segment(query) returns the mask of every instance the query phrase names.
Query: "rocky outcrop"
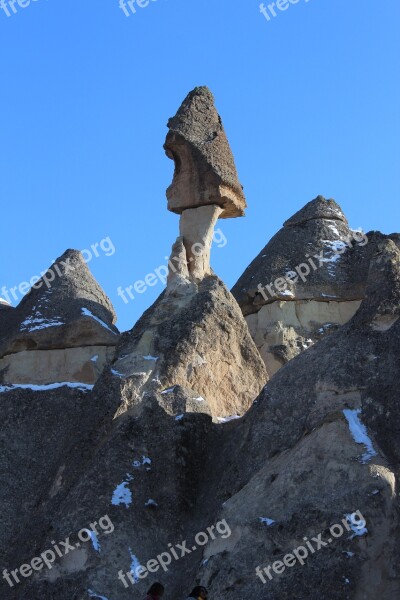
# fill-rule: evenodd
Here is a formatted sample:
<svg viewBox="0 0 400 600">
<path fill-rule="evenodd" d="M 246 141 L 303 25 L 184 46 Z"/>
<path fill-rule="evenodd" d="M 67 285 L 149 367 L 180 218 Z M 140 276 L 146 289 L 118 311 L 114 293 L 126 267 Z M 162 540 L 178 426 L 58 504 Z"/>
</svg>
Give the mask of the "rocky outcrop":
<svg viewBox="0 0 400 600">
<path fill-rule="evenodd" d="M 7 301 L 0 297 L 0 311 L 4 311 L 8 310 L 12 308 L 10 304 Z"/>
<path fill-rule="evenodd" d="M 181 215 L 183 210 L 208 205 L 217 205 L 224 209 L 220 218 L 243 216 L 246 203 L 238 177 L 232 153 L 219 115 L 214 107 L 214 99 L 209 89 L 205 87 L 198 87 L 189 93 L 175 116 L 168 121 L 169 132 L 164 146 L 167 156 L 175 161 L 174 179 L 167 191 L 168 209 Z"/>
<path fill-rule="evenodd" d="M 169 130 L 164 147 L 168 157 L 174 160 L 175 166 L 173 181 L 167 191 L 168 209 L 181 215 L 180 220 L 180 233 L 186 252 L 186 261 L 189 278 L 196 282 L 211 274 L 210 253 L 214 227 L 218 218 L 243 216 L 246 203 L 241 186 L 239 182 L 233 157 L 220 117 L 215 109 L 213 96 L 207 87 L 199 87 L 189 93 L 175 116 L 168 121 Z M 177 255 L 171 257 L 170 266 Z"/>
<path fill-rule="evenodd" d="M 190 387 L 178 386 L 162 394 L 147 390 L 142 399 L 142 411 L 128 410 L 113 418 L 120 404 L 118 378 L 102 376 L 88 399 L 93 416 L 89 424 L 83 418 L 74 445 L 64 448 L 61 465 L 42 484 L 42 501 L 36 508 L 28 539 L 22 526 L 15 538 L 7 567 L 20 564 L 22 556 L 37 556 L 55 540 L 68 538 L 73 546 L 78 542 L 76 532 L 106 514 L 114 530 L 108 535 L 98 524 L 98 535 L 45 570 L 7 591 L 7 598 L 68 600 L 74 592 L 78 598 L 95 597 L 124 600 L 143 597 L 153 575 L 148 572 L 143 579 L 134 576 L 136 566 L 154 560 L 184 540 L 189 553 L 172 558 L 165 571 L 160 566 L 153 577 L 166 583 L 168 597 L 183 597 L 195 581 L 207 586 L 211 597 L 265 600 L 329 598 L 333 600 L 394 599 L 400 582 L 398 504 L 396 484 L 400 454 L 398 433 L 397 376 L 400 360 L 400 252 L 389 239 L 379 246 L 372 262 L 364 301 L 356 315 L 345 325 L 288 363 L 267 385 L 244 417 L 222 425 L 213 424 L 209 415 L 186 410 L 196 400 Z M 224 535 L 214 534 L 203 548 L 192 546 L 198 532 L 208 532 L 217 523 L 223 523 Z M 132 343 L 132 331 L 121 342 L 121 348 Z M 132 584 L 126 574 L 132 570 Z M 153 310 L 142 319 L 151 319 Z M 126 381 L 125 394 L 131 389 Z"/>
<path fill-rule="evenodd" d="M 110 369 L 111 375 L 121 381 L 119 392 L 121 402 L 117 415 L 130 411 L 142 411 L 147 394 L 165 394 L 167 390 L 181 386 L 192 391 L 199 407 L 215 419 L 244 413 L 267 380 L 266 371 L 237 304 L 222 282 L 213 274 L 210 265 L 210 251 L 216 220 L 221 217 L 242 215 L 246 203 L 241 195 L 241 210 L 235 209 L 233 201 L 223 196 L 223 186 L 230 186 L 233 191 L 239 187 L 232 154 L 211 94 L 206 88 L 196 88 L 184 101 L 176 116 L 168 122 L 170 127 L 165 146 L 168 155 L 174 158 L 176 165 L 173 184 L 167 191 L 170 209 L 180 213 L 180 234 L 173 246 L 169 264 L 167 289 L 130 332 L 123 335 Z M 200 194 L 201 189 L 209 195 Z M 167 404 L 163 397 L 163 407 Z"/>
<path fill-rule="evenodd" d="M 188 387 L 194 391 L 199 405 L 208 408 L 203 412 L 210 412 L 215 419 L 244 413 L 267 380 L 265 368 L 251 337 L 244 319 L 234 299 L 221 281 L 214 275 L 205 278 L 195 287 L 183 288 L 187 291 L 178 295 L 167 291 L 143 316 L 131 331 L 123 335 L 117 349 L 115 359 L 110 367 L 112 376 L 121 382 L 121 400 L 120 413 L 132 409 L 141 411 L 143 396 L 148 392 L 165 394 L 176 386 Z M 171 397 L 166 395 L 163 401 Z"/>
<path fill-rule="evenodd" d="M 94 384 L 106 362 L 111 359 L 118 339 L 118 331 L 114 324 L 116 317 L 114 310 L 109 300 L 90 273 L 83 258 L 79 252 L 69 249 L 56 261 L 23 299 L 17 308 L 7 312 L 7 319 L 0 330 L 0 384 L 49 384 L 55 382 L 76 382 Z"/>
<path fill-rule="evenodd" d="M 206 553 L 207 565 L 199 571 L 198 578 L 211 589 L 210 595 L 223 599 L 231 596 L 272 600 L 287 598 L 370 599 L 379 597 L 386 600 L 396 597 L 400 585 L 399 558 L 399 504 L 396 490 L 400 457 L 397 383 L 400 361 L 400 252 L 390 239 L 378 244 L 370 267 L 365 297 L 358 312 L 347 324 L 292 360 L 273 377 L 244 418 L 228 425 L 223 442 L 217 433 L 211 448 L 211 456 L 220 451 L 220 470 L 212 460 L 205 470 L 213 478 L 208 480 L 207 497 L 217 493 L 218 515 L 232 525 L 232 537 L 223 544 L 214 542 Z M 365 523 L 360 527 L 350 527 L 346 516 L 357 511 L 363 516 Z M 301 545 L 304 561 L 283 559 Z M 321 533 L 322 544 L 315 542 Z"/>
<path fill-rule="evenodd" d="M 269 260 L 258 257 L 235 292 L 248 319 L 264 311 L 272 325 L 283 313 L 282 327 L 299 335 L 312 330 L 315 342 L 283 366 L 266 385 L 267 373 L 237 302 L 209 266 L 209 254 L 197 258 L 192 244 L 208 247 L 215 221 L 225 208 L 217 203 L 184 209 L 179 236 L 173 246 L 167 288 L 130 331 L 118 336 L 112 305 L 86 269 L 78 252 L 68 251 L 16 309 L 0 309 L 0 342 L 2 366 L 0 384 L 0 555 L 2 559 L 1 599 L 10 600 L 129 600 L 142 598 L 155 579 L 166 584 L 165 598 L 185 598 L 195 583 L 208 586 L 210 598 L 269 600 L 394 600 L 400 588 L 399 511 L 397 484 L 400 467 L 398 379 L 400 363 L 400 237 L 373 233 L 366 239 L 350 229 L 336 203 L 318 198 L 289 220 L 267 247 Z M 106 348 L 100 376 L 87 374 L 85 365 L 100 348 Z M 328 316 L 336 325 L 317 341 L 315 326 Z M 298 258 L 305 245 L 317 268 L 308 260 L 309 274 Z M 264 297 L 263 277 L 272 278 L 272 300 Z M 207 96 L 204 90 L 193 94 L 193 107 Z M 35 376 L 40 383 L 20 383 Z M 54 380 L 61 372 L 71 380 Z"/>
<path fill-rule="evenodd" d="M 231 291 L 241 306 L 253 338 L 271 375 L 295 356 L 344 324 L 354 315 L 364 297 L 370 259 L 378 241 L 386 237 L 373 231 L 367 235 L 360 230 L 352 230 L 337 202 L 318 196 L 284 223 L 283 227 L 271 240 L 248 267 Z"/>
</svg>

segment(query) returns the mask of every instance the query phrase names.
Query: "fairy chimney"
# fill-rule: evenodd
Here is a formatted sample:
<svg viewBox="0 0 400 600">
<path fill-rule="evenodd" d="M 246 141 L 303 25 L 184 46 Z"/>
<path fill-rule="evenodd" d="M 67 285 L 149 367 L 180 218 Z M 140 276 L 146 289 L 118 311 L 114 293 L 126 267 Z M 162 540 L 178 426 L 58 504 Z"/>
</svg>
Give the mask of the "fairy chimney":
<svg viewBox="0 0 400 600">
<path fill-rule="evenodd" d="M 167 156 L 174 160 L 175 168 L 172 184 L 167 188 L 168 209 L 180 215 L 180 233 L 186 252 L 186 262 L 190 277 L 194 282 L 199 281 L 210 272 L 210 251 L 214 229 L 217 219 L 244 216 L 246 202 L 241 184 L 239 182 L 232 152 L 220 117 L 215 107 L 213 95 L 207 87 L 198 87 L 189 93 L 175 116 L 168 121 L 169 130 L 164 146 Z M 170 281 L 175 279 L 174 274 L 170 272 Z"/>
</svg>

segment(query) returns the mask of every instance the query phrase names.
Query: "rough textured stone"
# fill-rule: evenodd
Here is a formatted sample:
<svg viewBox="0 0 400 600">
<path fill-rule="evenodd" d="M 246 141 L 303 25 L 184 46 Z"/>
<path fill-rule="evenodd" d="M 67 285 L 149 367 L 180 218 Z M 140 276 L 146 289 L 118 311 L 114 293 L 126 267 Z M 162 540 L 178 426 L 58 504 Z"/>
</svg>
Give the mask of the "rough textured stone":
<svg viewBox="0 0 400 600">
<path fill-rule="evenodd" d="M 224 209 L 221 218 L 242 216 L 246 207 L 245 199 L 238 178 L 233 156 L 220 117 L 215 109 L 213 96 L 207 87 L 198 87 L 189 93 L 175 116 L 168 121 L 169 132 L 164 146 L 167 156 L 175 161 L 174 179 L 167 191 L 168 209 L 179 214 L 185 209 L 208 205 L 218 205 Z"/>
<path fill-rule="evenodd" d="M 43 392 L 11 391 L 2 393 L 3 421 L 0 429 L 8 445 L 0 460 L 7 474 L 6 485 L 0 486 L 0 518 L 7 534 L 1 541 L 6 552 L 4 566 L 10 569 L 51 547 L 51 540 L 78 541 L 77 532 L 107 513 L 115 529 L 109 536 L 100 530 L 98 552 L 90 541 L 54 563 L 54 567 L 25 580 L 14 590 L 3 588 L 6 599 L 84 600 L 91 591 L 101 597 L 125 600 L 143 597 L 151 580 L 147 578 L 125 589 L 116 575 L 130 570 L 133 556 L 143 564 L 185 539 L 190 550 L 196 534 L 225 518 L 232 535 L 216 538 L 155 574 L 166 584 L 169 597 L 184 597 L 196 582 L 208 586 L 211 598 L 226 599 L 284 600 L 328 598 L 332 600 L 394 600 L 400 585 L 398 503 L 396 488 L 400 462 L 399 410 L 397 392 L 400 361 L 400 252 L 389 239 L 381 244 L 371 264 L 365 298 L 357 314 L 341 328 L 292 360 L 272 378 L 244 417 L 221 425 L 213 424 L 209 415 L 195 412 L 199 405 L 194 387 L 181 385 L 159 392 L 146 389 L 139 400 L 132 400 L 135 372 L 125 379 L 105 370 L 91 394 L 75 390 Z M 297 564 L 263 584 L 256 575 L 256 566 L 267 567 L 319 535 L 327 545 L 309 555 L 304 565 Z M 151 349 L 146 333 L 162 297 L 134 329 L 123 336 L 118 353 L 136 347 Z M 343 409 L 357 410 L 377 454 L 364 463 L 365 447 L 353 440 Z M 366 520 L 367 531 L 358 537 L 346 529 L 333 540 L 329 528 L 357 510 Z M 131 495 L 127 505 L 112 502 L 116 488 L 123 483 Z M 175 326 L 173 321 L 157 331 L 171 350 L 168 331 Z M 67 427 L 55 415 L 67 399 Z M 12 512 L 11 496 L 24 505 L 24 511 Z M 187 348 L 176 344 L 176 360 L 187 355 Z M 118 412 L 124 396 L 128 410 Z M 202 285 L 220 285 L 207 277 Z M 197 349 L 198 338 L 190 337 L 190 344 Z M 42 432 L 51 432 L 49 440 Z"/>
<path fill-rule="evenodd" d="M 232 291 L 246 315 L 255 312 L 262 306 L 275 300 L 317 300 L 321 301 L 338 300 L 361 300 L 364 296 L 366 282 L 371 251 L 370 243 L 375 235 L 353 230 L 348 226 L 346 219 L 328 219 L 318 216 L 322 213 L 321 203 L 325 202 L 330 208 L 332 201 L 322 200 L 320 195 L 297 214 L 303 215 L 299 224 L 296 220 L 289 219 L 284 226 L 268 243 L 241 276 Z M 296 271 L 303 264 L 307 265 L 309 273 L 305 267 Z M 284 278 L 291 273 L 288 281 Z"/>
<path fill-rule="evenodd" d="M 8 567 L 14 569 L 34 556 L 32 545 L 35 538 L 35 526 L 39 531 L 44 522 L 39 516 L 41 508 L 51 509 L 55 488 L 53 484 L 62 478 L 69 452 L 81 437 L 86 438 L 93 423 L 97 423 L 98 407 L 87 389 L 72 389 L 66 386 L 48 391 L 36 391 L 28 389 L 8 389 L 0 386 L 1 413 L 0 444 L 2 451 L 0 455 L 0 529 L 2 533 L 0 537 L 0 555 L 2 559 L 2 569 Z M 11 590 L 5 580 L 1 580 L 1 598 L 19 598 L 21 592 L 20 585 Z M 47 538 L 41 552 L 50 546 L 50 539 Z M 80 463 L 84 455 L 75 460 Z M 39 536 L 46 534 L 44 528 Z"/>
<path fill-rule="evenodd" d="M 379 244 L 371 264 L 365 298 L 358 312 L 347 324 L 292 360 L 273 377 L 245 417 L 228 425 L 224 441 L 218 434 L 210 445 L 210 457 L 219 452 L 218 466 L 212 458 L 204 470 L 207 475 L 207 493 L 199 498 L 199 504 L 216 493 L 215 504 L 221 506 L 217 515 L 232 524 L 232 539 L 207 550 L 208 563 L 198 574 L 198 579 L 210 587 L 210 594 L 222 599 L 232 597 L 278 600 L 296 598 L 315 600 L 319 598 L 371 600 L 378 597 L 387 600 L 397 596 L 400 587 L 399 554 L 399 503 L 396 488 L 400 455 L 399 404 L 396 400 L 400 360 L 400 253 L 392 241 L 386 240 Z M 256 577 L 255 567 L 271 565 L 304 543 L 305 535 L 309 540 L 321 533 L 327 546 L 308 556 L 303 567 L 298 563 L 279 576 L 272 571 L 272 581 L 265 575 L 266 585 Z M 365 518 L 368 532 L 359 537 L 347 531 L 335 540 L 327 529 L 358 509 Z M 367 448 L 354 440 L 343 412 L 346 408 L 357 412 L 376 453 L 368 460 L 362 460 Z M 378 321 L 392 324 L 379 330 L 373 325 Z M 259 521 L 261 517 L 276 521 L 271 527 Z"/>
<path fill-rule="evenodd" d="M 69 382 L 78 382 L 88 384 L 94 384 L 103 370 L 104 366 L 113 359 L 115 346 L 93 346 L 89 346 L 60 349 L 23 351 L 8 355 L 0 360 L 0 370 L 3 374 L 3 385 L 22 384 L 32 384 L 39 385 L 62 381 Z"/>
<path fill-rule="evenodd" d="M 327 200 L 319 196 L 285 222 L 283 228 L 276 234 L 248 267 L 233 288 L 232 292 L 242 309 L 253 337 L 264 360 L 270 376 L 300 352 L 326 335 L 330 334 L 354 315 L 364 296 L 371 256 L 380 240 L 390 237 L 398 244 L 398 233 L 387 237 L 377 232 L 366 233 L 351 229 L 339 205 L 332 200 Z"/>
<path fill-rule="evenodd" d="M 107 357 L 116 345 L 119 333 L 114 324 L 116 316 L 110 301 L 90 273 L 82 256 L 78 251 L 68 250 L 56 261 L 23 299 L 15 310 L 5 312 L 7 316 L 0 325 L 0 383 L 28 383 L 27 378 L 31 373 L 33 377 L 32 383 L 69 381 L 68 376 L 72 377 L 71 381 L 76 381 L 74 374 L 82 373 L 82 383 L 93 383 L 93 377 L 105 363 Z M 87 365 L 89 359 L 99 353 L 100 361 L 98 365 Z M 89 347 L 93 347 L 93 351 L 91 355 Z M 75 348 L 75 352 L 65 351 Z M 98 347 L 104 348 L 97 352 Z"/>
<path fill-rule="evenodd" d="M 176 295 L 167 291 L 143 316 L 131 331 L 122 335 L 111 370 L 115 377 L 121 381 L 121 412 L 131 409 L 140 410 L 141 400 L 146 392 L 159 392 L 177 385 L 194 389 L 198 396 L 206 400 L 214 418 L 244 413 L 266 381 L 265 368 L 248 330 L 240 309 L 222 282 L 215 276 L 207 276 L 196 287 L 186 287 L 186 294 Z"/>
<path fill-rule="evenodd" d="M 9 586 L 4 575 L 0 582 L 0 598 L 7 600 L 124 600 L 141 599 L 155 578 L 166 584 L 166 598 L 185 598 L 195 583 L 208 586 L 211 598 L 222 600 L 392 600 L 399 597 L 400 583 L 399 517 L 400 413 L 397 382 L 400 369 L 400 236 L 370 233 L 367 245 L 353 243 L 346 253 L 333 260 L 333 236 L 354 235 L 335 203 L 318 198 L 293 217 L 268 247 L 269 261 L 257 260 L 246 275 L 242 304 L 258 344 L 282 342 L 273 355 L 288 358 L 300 332 L 326 328 L 325 319 L 336 321 L 330 336 L 319 333 L 313 344 L 279 370 L 256 397 L 268 377 L 238 304 L 220 280 L 208 270 L 208 259 L 192 268 L 191 240 L 209 242 L 216 211 L 203 205 L 183 211 L 181 235 L 173 246 L 167 289 L 132 329 L 118 338 L 111 304 L 91 277 L 78 253 L 66 253 L 74 268 L 64 270 L 49 291 L 31 292 L 16 310 L 0 310 L 0 472 L 0 557 L 8 573 L 24 571 L 32 559 L 51 549 L 54 563 Z M 328 245 L 329 252 L 312 281 L 294 282 L 287 295 L 282 287 L 274 299 L 256 298 L 253 279 L 287 270 L 308 241 L 312 252 Z M 94 386 L 75 382 L 36 386 L 12 382 L 36 376 L 42 383 L 61 371 L 73 379 L 95 379 L 92 352 L 102 349 L 105 365 Z M 313 549 L 303 561 L 286 567 L 282 559 L 300 545 L 306 550 Z M 356 511 L 367 521 L 363 530 L 351 530 L 345 516 Z M 205 101 L 208 91 L 196 91 L 182 113 Z M 256 567 L 277 567 L 261 583 Z M 152 560 L 152 571 L 143 577 L 134 569 Z M 118 576 L 129 573 L 137 582 L 124 585 Z M 196 135 L 196 121 L 192 119 L 188 134 Z M 197 226 L 191 215 L 207 216 Z M 163 557 L 168 564 L 154 570 Z M 86 543 L 76 534 L 86 532 Z"/>
<path fill-rule="evenodd" d="M 332 199 L 327 200 L 321 195 L 308 203 L 284 223 L 284 227 L 296 226 L 301 225 L 313 219 L 336 220 L 343 222 L 347 226 L 348 222 L 340 206 Z"/>
<path fill-rule="evenodd" d="M 271 376 L 285 364 L 308 347 L 350 320 L 361 304 L 361 300 L 349 301 L 336 301 L 320 302 L 313 300 L 301 300 L 292 302 L 276 301 L 265 305 L 257 312 L 246 317 L 250 332 Z"/>
</svg>

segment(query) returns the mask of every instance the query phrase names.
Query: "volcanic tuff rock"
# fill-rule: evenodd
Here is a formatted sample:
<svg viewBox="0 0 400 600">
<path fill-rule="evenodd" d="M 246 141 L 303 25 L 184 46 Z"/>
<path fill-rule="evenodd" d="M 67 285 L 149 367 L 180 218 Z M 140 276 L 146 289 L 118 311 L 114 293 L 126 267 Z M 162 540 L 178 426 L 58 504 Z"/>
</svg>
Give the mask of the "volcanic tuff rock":
<svg viewBox="0 0 400 600">
<path fill-rule="evenodd" d="M 57 401 L 55 392 L 25 392 L 18 390 L 3 394 L 7 428 L 13 426 L 17 405 L 27 426 L 42 404 L 46 423 L 34 422 L 35 433 L 45 426 L 52 432 L 52 439 L 33 439 L 27 449 L 29 435 L 23 435 L 16 459 L 12 452 L 2 457 L 23 477 L 21 490 L 10 475 L 3 502 L 13 493 L 30 499 L 32 506 L 18 518 L 0 510 L 8 535 L 7 567 L 13 568 L 27 556 L 39 555 L 52 539 L 64 539 L 68 534 L 75 544 L 77 531 L 107 513 L 115 526 L 113 534 L 99 536 L 100 552 L 90 542 L 57 562 L 51 571 L 45 571 L 23 582 L 18 589 L 6 590 L 6 598 L 53 600 L 85 599 L 89 590 L 110 600 L 142 599 L 150 581 L 148 577 L 125 589 L 117 577 L 118 571 L 128 572 L 134 559 L 143 564 L 168 549 L 168 544 L 188 540 L 189 549 L 196 533 L 225 518 L 232 533 L 226 538 L 218 537 L 212 542 L 169 566 L 168 572 L 155 575 L 167 585 L 167 598 L 183 597 L 195 580 L 209 587 L 210 597 L 267 600 L 345 600 L 393 600 L 399 592 L 399 507 L 395 484 L 399 474 L 399 407 L 396 401 L 400 361 L 400 252 L 392 240 L 382 240 L 377 246 L 370 268 L 365 297 L 358 312 L 348 323 L 289 362 L 269 382 L 243 418 L 221 425 L 213 424 L 209 415 L 187 411 L 199 401 L 191 387 L 176 385 L 162 393 L 149 387 L 134 401 L 132 391 L 138 385 L 135 372 L 124 379 L 106 368 L 91 394 L 87 391 L 84 403 L 77 396 L 67 421 L 73 426 L 72 416 L 79 425 L 74 436 L 61 435 L 61 424 L 51 417 L 51 403 Z M 266 585 L 256 576 L 256 566 L 267 567 L 321 533 L 324 546 L 309 556 L 303 566 L 298 563 L 281 575 L 265 576 Z M 164 295 L 121 340 L 116 355 L 143 345 Z M 366 521 L 364 530 L 346 530 L 333 540 L 328 528 L 358 510 Z M 41 475 L 40 489 L 34 484 L 42 460 L 52 467 Z M 171 323 L 157 332 L 167 347 Z M 364 440 L 369 449 L 352 437 L 362 430 L 362 422 L 366 427 Z M 200 295 L 221 284 L 206 279 Z M 39 461 L 29 465 L 22 460 L 28 451 Z M 188 351 L 176 343 L 174 361 Z M 121 485 L 127 492 L 123 500 L 117 500 Z M 5 439 L 16 439 L 15 434 L 6 428 Z M 49 444 L 57 450 L 44 460 Z M 30 510 L 36 517 L 27 527 Z M 196 337 L 186 339 L 196 348 Z M 69 390 L 70 402 L 78 390 Z M 123 395 L 127 405 L 120 411 Z"/>
<path fill-rule="evenodd" d="M 400 594 L 399 507 L 397 487 L 400 459 L 400 411 L 397 399 L 400 361 L 400 235 L 367 234 L 351 231 L 338 205 L 319 197 L 291 218 L 265 249 L 269 257 L 258 257 L 234 289 L 248 320 L 275 306 L 269 318 L 300 338 L 326 319 L 328 306 L 337 323 L 327 335 L 282 367 L 256 396 L 267 380 L 265 368 L 236 301 L 209 266 L 209 246 L 220 203 L 183 209 L 179 236 L 172 249 L 167 288 L 130 331 L 118 336 L 112 305 L 87 270 L 80 253 L 68 251 L 44 277 L 40 289 L 33 290 L 16 309 L 0 308 L 0 449 L 0 556 L 9 573 L 67 538 L 73 548 L 56 557 L 50 569 L 42 568 L 9 587 L 4 576 L 0 581 L 0 596 L 6 600 L 141 600 L 155 578 L 166 584 L 165 600 L 185 598 L 195 583 L 208 586 L 210 598 L 250 600 L 392 600 Z M 104 350 L 97 360 L 105 367 L 93 385 L 84 385 L 86 367 L 77 375 L 52 366 L 56 352 L 76 351 L 83 367 L 96 347 Z M 266 299 L 256 283 L 267 285 L 304 261 L 304 255 L 322 253 L 323 261 L 303 282 L 300 277 Z M 125 587 L 118 576 L 156 559 L 178 545 L 189 550 L 163 570 L 159 567 Z M 282 571 L 282 558 L 307 541 L 315 542 L 303 566 L 298 562 Z M 197 107 L 211 111 L 209 92 L 203 89 L 193 92 L 178 121 Z M 329 529 L 356 511 L 365 519 L 365 526 L 333 535 Z M 215 535 L 202 547 L 195 534 L 209 531 L 220 520 L 226 521 L 225 535 Z M 33 377 L 52 379 L 52 386 L 12 385 Z M 265 584 L 256 573 L 256 566 L 267 567 L 275 563 L 281 574 L 261 571 Z M 77 537 L 78 531 L 98 525 L 86 543 Z M 184 140 L 196 137 L 197 123 L 192 119 Z M 199 182 L 206 163 L 204 152 L 196 167 Z M 204 252 L 196 256 L 192 243 L 200 243 Z M 216 188 L 214 174 L 208 183 L 211 196 Z M 245 416 L 220 423 L 217 417 Z M 201 152 L 188 144 L 188 157 Z M 264 336 L 261 320 L 254 330 Z M 49 289 L 44 283 L 55 273 Z M 72 378 L 60 383 L 61 373 Z M 99 524 L 108 519 L 108 531 Z"/>
<path fill-rule="evenodd" d="M 0 298 L 0 310 L 5 310 L 10 309 L 12 308 L 10 304 L 2 298 Z"/>
<path fill-rule="evenodd" d="M 400 409 L 396 400 L 400 367 L 400 251 L 390 239 L 378 244 L 371 262 L 365 296 L 358 312 L 347 324 L 289 362 L 271 380 L 243 419 L 231 423 L 223 441 L 219 432 L 210 443 L 210 456 L 220 453 L 218 465 L 211 459 L 205 470 L 207 474 L 207 497 L 215 497 L 215 505 L 224 502 L 217 515 L 232 524 L 232 537 L 223 544 L 215 542 L 205 553 L 210 559 L 202 572 L 202 582 L 211 588 L 211 594 L 222 600 L 232 596 L 268 600 L 328 598 L 332 600 L 381 598 L 387 600 L 397 597 L 400 589 L 399 506 L 396 480 L 399 475 L 400 453 Z M 255 565 L 266 567 L 304 543 L 304 537 L 311 538 L 320 534 L 327 545 L 308 558 L 303 567 L 299 563 L 279 576 L 272 571 L 272 580 L 264 573 L 266 584 L 255 585 Z M 327 527 L 341 523 L 344 516 L 359 510 L 366 521 L 366 530 L 360 536 L 347 531 L 333 540 Z M 199 503 L 205 502 L 205 495 L 199 498 Z M 268 527 L 266 518 L 274 522 Z"/>
<path fill-rule="evenodd" d="M 82 256 L 78 251 L 68 250 L 56 261 L 23 299 L 15 310 L 7 311 L 7 318 L 0 322 L 0 384 L 45 384 L 63 381 L 93 384 L 107 361 L 111 359 L 118 339 L 118 331 L 114 324 L 116 316 L 110 301 L 93 278 Z"/>
<path fill-rule="evenodd" d="M 39 532 L 43 522 L 39 516 L 41 510 L 50 511 L 54 498 L 63 482 L 63 476 L 69 451 L 76 446 L 79 439 L 87 439 L 91 427 L 98 422 L 97 415 L 99 409 L 87 388 L 69 386 L 60 384 L 53 389 L 43 390 L 25 388 L 21 389 L 0 386 L 1 412 L 0 441 L 0 508 L 0 552 L 2 569 L 8 566 L 14 568 L 32 556 L 32 545 L 35 538 L 35 526 Z M 5 599 L 23 597 L 18 595 L 19 590 L 14 590 L 15 597 L 3 579 L 0 585 L 0 597 Z M 74 458 L 79 465 L 85 457 L 81 456 Z M 38 541 L 45 533 L 44 527 L 37 536 Z M 44 542 L 46 549 L 50 544 L 50 537 Z"/>
<path fill-rule="evenodd" d="M 119 413 L 133 408 L 135 412 L 142 410 L 142 400 L 147 392 L 160 393 L 179 385 L 193 389 L 199 406 L 207 407 L 203 412 L 211 412 L 214 418 L 244 413 L 267 380 L 265 368 L 249 333 L 244 319 L 238 306 L 224 284 L 214 275 L 206 277 L 195 287 L 189 287 L 186 293 L 179 295 L 171 294 L 169 288 L 144 315 L 130 332 L 124 333 L 117 347 L 115 358 L 110 368 L 113 376 L 121 382 L 121 404 Z"/>
<path fill-rule="evenodd" d="M 231 291 L 241 306 L 253 338 L 264 360 L 269 374 L 274 374 L 281 366 L 308 347 L 345 323 L 355 314 L 364 296 L 370 258 L 379 240 L 386 237 L 373 231 L 367 235 L 360 230 L 352 230 L 337 202 L 318 196 L 285 222 L 283 228 L 273 237 L 245 271 Z M 393 239 L 398 242 L 398 234 L 393 234 Z"/>
<path fill-rule="evenodd" d="M 218 218 L 243 216 L 246 203 L 238 178 L 233 157 L 220 117 L 215 109 L 213 96 L 207 87 L 199 87 L 189 93 L 175 116 L 168 121 L 169 130 L 164 147 L 168 157 L 174 160 L 175 168 L 173 180 L 167 191 L 168 209 L 181 215 L 180 220 L 180 235 L 186 250 L 186 259 L 189 278 L 196 282 L 211 274 L 210 253 L 214 227 Z"/>
<path fill-rule="evenodd" d="M 179 214 L 185 209 L 208 205 L 217 205 L 224 209 L 221 218 L 243 216 L 246 204 L 242 188 L 239 182 L 233 156 L 223 127 L 221 118 L 215 109 L 213 96 L 207 87 L 198 87 L 188 94 L 175 116 L 168 121 L 169 132 L 164 146 L 167 156 L 175 161 L 175 170 L 173 182 L 167 191 L 168 209 Z"/>
</svg>

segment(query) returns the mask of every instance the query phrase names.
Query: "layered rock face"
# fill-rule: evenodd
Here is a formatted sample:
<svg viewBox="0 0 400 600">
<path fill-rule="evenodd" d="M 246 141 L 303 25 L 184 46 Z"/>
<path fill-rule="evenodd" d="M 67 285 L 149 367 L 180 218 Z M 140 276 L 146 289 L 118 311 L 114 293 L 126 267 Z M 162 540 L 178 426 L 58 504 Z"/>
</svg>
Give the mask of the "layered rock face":
<svg viewBox="0 0 400 600">
<path fill-rule="evenodd" d="M 172 247 L 167 288 L 131 329 L 118 336 L 112 305 L 87 270 L 80 253 L 67 251 L 43 278 L 42 285 L 32 291 L 16 309 L 0 307 L 0 514 L 1 598 L 7 600 L 141 600 L 155 579 L 166 585 L 165 600 L 186 598 L 195 584 L 207 586 L 210 599 L 273 600 L 394 600 L 400 589 L 399 513 L 398 486 L 400 451 L 398 380 L 400 363 L 400 236 L 353 232 L 337 204 L 319 197 L 290 219 L 267 247 L 268 257 L 257 257 L 234 290 L 241 307 L 209 266 L 209 248 L 215 221 L 223 215 L 223 204 L 204 203 L 181 210 L 179 236 Z M 301 340 L 313 334 L 313 344 L 285 364 L 270 380 L 245 320 L 278 307 L 268 318 Z M 204 89 L 193 92 L 180 110 L 189 112 L 199 105 L 213 113 L 210 97 Z M 201 161 L 196 181 L 210 181 L 209 195 L 215 194 L 214 166 Z M 182 143 L 191 157 L 190 138 L 200 136 L 194 120 Z M 304 248 L 319 267 L 299 268 Z M 272 301 L 258 284 L 270 285 Z M 97 372 L 87 371 L 87 362 L 98 364 Z M 287 285 L 275 281 L 284 271 Z M 316 335 L 317 325 L 331 335 Z"/>
<path fill-rule="evenodd" d="M 338 203 L 319 196 L 285 222 L 283 227 L 271 240 L 248 267 L 231 291 L 241 306 L 253 338 L 271 375 L 299 353 L 350 320 L 357 310 L 364 297 L 370 258 L 376 247 L 376 242 L 385 237 L 375 232 L 367 233 L 351 229 Z"/>
<path fill-rule="evenodd" d="M 94 384 L 107 361 L 111 360 L 118 338 L 119 332 L 115 326 L 116 316 L 113 308 L 109 300 L 90 273 L 82 256 L 78 251 L 68 250 L 56 261 L 23 299 L 16 309 L 6 311 L 7 316 L 0 325 L 0 384 L 12 385 L 19 384 L 34 384 L 39 385 L 57 382 L 72 382 L 88 384 Z"/>
</svg>

